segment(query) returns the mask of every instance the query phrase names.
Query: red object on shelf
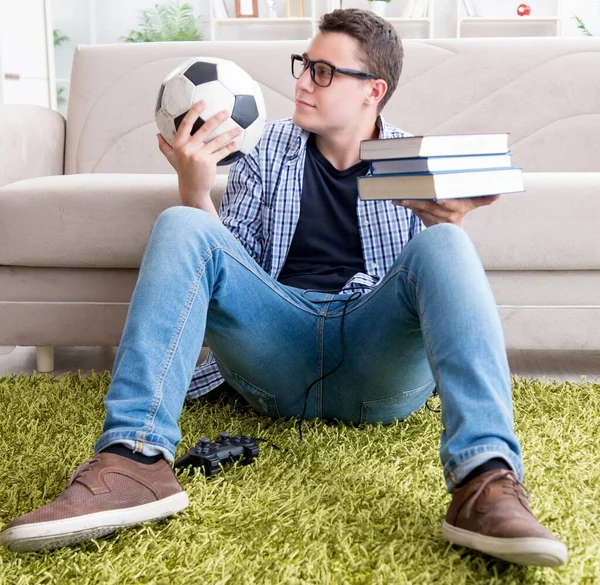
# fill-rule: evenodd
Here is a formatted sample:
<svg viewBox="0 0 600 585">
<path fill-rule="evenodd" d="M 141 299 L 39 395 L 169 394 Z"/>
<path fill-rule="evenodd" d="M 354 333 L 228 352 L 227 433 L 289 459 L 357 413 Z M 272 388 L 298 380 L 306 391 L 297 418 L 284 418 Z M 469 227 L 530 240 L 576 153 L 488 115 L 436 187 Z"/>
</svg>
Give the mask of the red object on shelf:
<svg viewBox="0 0 600 585">
<path fill-rule="evenodd" d="M 518 6 L 517 10 L 517 14 L 520 16 L 527 16 L 531 14 L 531 7 L 527 4 L 522 3 Z"/>
</svg>

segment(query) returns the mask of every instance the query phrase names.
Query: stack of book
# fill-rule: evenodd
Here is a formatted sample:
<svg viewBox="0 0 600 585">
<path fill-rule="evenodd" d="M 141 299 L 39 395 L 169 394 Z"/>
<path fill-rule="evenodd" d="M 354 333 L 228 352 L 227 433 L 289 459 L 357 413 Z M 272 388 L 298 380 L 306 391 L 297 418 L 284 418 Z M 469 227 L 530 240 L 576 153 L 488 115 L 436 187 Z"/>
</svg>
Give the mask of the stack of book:
<svg viewBox="0 0 600 585">
<path fill-rule="evenodd" d="M 521 168 L 512 166 L 507 133 L 488 134 L 435 135 L 361 141 L 360 158 L 370 162 L 370 175 L 357 178 L 359 197 L 364 200 L 385 199 L 407 200 L 412 199 L 442 199 L 474 197 L 524 191 Z"/>
</svg>

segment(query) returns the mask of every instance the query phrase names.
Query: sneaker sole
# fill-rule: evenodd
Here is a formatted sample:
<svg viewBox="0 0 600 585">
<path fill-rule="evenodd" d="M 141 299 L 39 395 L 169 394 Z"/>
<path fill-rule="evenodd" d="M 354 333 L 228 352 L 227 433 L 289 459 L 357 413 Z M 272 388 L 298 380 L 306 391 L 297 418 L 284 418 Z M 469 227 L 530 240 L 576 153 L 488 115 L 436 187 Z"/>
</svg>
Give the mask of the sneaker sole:
<svg viewBox="0 0 600 585">
<path fill-rule="evenodd" d="M 143 522 L 160 520 L 168 517 L 184 509 L 189 505 L 187 492 L 183 491 L 151 503 L 129 508 L 111 510 L 54 521 L 20 525 L 8 529 L 0 533 L 0 543 L 12 551 L 22 552 L 61 547 L 104 536 L 122 528 L 133 526 Z"/>
<path fill-rule="evenodd" d="M 474 549 L 509 562 L 524 565 L 553 567 L 566 564 L 568 557 L 567 547 L 561 542 L 542 538 L 531 537 L 513 538 L 504 538 L 487 536 L 453 526 L 444 521 L 442 525 L 442 535 L 454 544 Z"/>
</svg>

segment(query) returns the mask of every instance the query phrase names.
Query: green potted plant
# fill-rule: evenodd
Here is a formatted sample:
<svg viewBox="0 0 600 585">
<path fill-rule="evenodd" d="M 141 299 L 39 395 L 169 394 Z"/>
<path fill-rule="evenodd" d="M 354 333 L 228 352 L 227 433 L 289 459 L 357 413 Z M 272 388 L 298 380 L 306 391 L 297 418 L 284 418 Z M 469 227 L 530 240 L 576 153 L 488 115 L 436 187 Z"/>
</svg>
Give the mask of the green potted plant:
<svg viewBox="0 0 600 585">
<path fill-rule="evenodd" d="M 385 8 L 387 4 L 389 4 L 392 0 L 368 0 L 371 11 L 379 16 L 384 17 L 385 15 Z"/>
<path fill-rule="evenodd" d="M 577 28 L 581 30 L 583 35 L 588 36 L 595 36 L 589 30 L 586 26 L 582 19 L 575 14 L 573 14 L 573 18 L 576 22 L 577 24 Z"/>
<path fill-rule="evenodd" d="M 202 20 L 194 14 L 194 9 L 189 3 L 180 4 L 178 1 L 154 5 L 154 9 L 142 10 L 139 17 L 139 26 L 141 30 L 130 30 L 127 36 L 121 38 L 121 42 L 152 42 L 185 41 L 203 40 L 203 34 L 201 28 Z"/>
<path fill-rule="evenodd" d="M 53 29 L 53 43 L 54 47 L 59 47 L 62 43 L 71 40 L 68 36 L 62 34 L 61 29 Z M 64 94 L 65 90 L 65 87 L 57 87 L 56 91 L 57 93 L 57 106 L 66 105 L 66 98 Z"/>
</svg>

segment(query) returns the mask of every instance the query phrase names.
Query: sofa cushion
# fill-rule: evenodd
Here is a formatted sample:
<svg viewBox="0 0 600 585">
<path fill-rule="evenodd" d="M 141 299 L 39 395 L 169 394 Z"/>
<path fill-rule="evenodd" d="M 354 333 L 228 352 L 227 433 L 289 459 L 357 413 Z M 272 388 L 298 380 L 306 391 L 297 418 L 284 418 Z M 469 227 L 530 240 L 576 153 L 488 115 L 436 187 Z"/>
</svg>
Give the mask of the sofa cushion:
<svg viewBox="0 0 600 585">
<path fill-rule="evenodd" d="M 0 104 L 0 127 L 2 131 L 2 140 L 0 140 L 0 186 L 30 178 L 51 175 L 62 175 L 64 170 L 65 128 L 65 119 L 58 113 L 47 108 L 35 105 L 14 104 L 4 105 Z"/>
<path fill-rule="evenodd" d="M 162 210 L 180 203 L 175 175 L 86 174 L 29 179 L 0 188 L 0 265 L 29 266 L 124 268 L 138 268 L 153 223 Z M 467 216 L 464 227 L 474 242 L 487 270 L 600 270 L 600 248 L 597 244 L 597 219 L 600 215 L 600 173 L 525 173 L 526 193 L 505 195 L 496 203 L 476 210 Z M 218 176 L 211 194 L 218 209 L 226 180 L 226 176 Z"/>
<path fill-rule="evenodd" d="M 413 134 L 449 134 L 463 132 L 510 132 L 509 142 L 516 163 L 529 171 L 598 171 L 600 93 L 600 37 L 523 37 L 518 38 L 409 39 L 404 41 L 405 57 L 398 87 L 383 111 L 386 120 Z M 166 74 L 189 57 L 202 56 L 232 59 L 248 72 L 263 89 L 269 121 L 292 115 L 294 107 L 295 81 L 290 72 L 289 55 L 306 51 L 308 40 L 275 41 L 219 41 L 81 45 L 75 50 L 70 88 L 65 163 L 66 173 L 167 173 L 169 165 L 156 147 L 154 109 L 159 86 Z"/>
<path fill-rule="evenodd" d="M 465 217 L 465 229 L 475 244 L 487 270 L 600 270 L 600 247 L 598 243 L 598 218 L 600 214 L 600 173 L 585 173 L 524 173 L 525 192 L 505 195 L 491 205 L 474 210 Z"/>
<path fill-rule="evenodd" d="M 180 204 L 176 175 L 94 174 L 41 177 L 20 181 L 0 188 L 0 265 L 15 266 L 89 267 L 106 268 L 135 268 L 139 266 L 151 228 L 159 214 L 165 209 Z M 212 193 L 218 206 L 227 177 L 218 176 Z"/>
</svg>

